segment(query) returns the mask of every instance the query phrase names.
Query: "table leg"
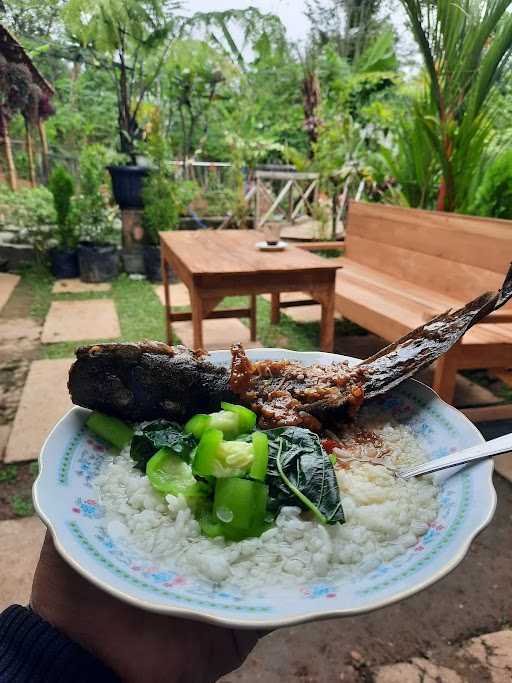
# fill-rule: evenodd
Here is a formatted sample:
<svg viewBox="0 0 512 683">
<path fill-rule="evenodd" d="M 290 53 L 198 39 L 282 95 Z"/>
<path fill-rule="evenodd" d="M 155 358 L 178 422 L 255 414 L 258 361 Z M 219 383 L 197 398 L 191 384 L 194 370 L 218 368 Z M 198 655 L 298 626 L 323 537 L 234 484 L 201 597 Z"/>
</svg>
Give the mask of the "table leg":
<svg viewBox="0 0 512 683">
<path fill-rule="evenodd" d="M 257 298 L 255 294 L 251 294 L 250 297 L 250 308 L 251 312 L 250 321 L 250 341 L 256 341 L 257 337 Z"/>
<path fill-rule="evenodd" d="M 165 326 L 167 342 L 170 346 L 173 343 L 172 328 L 170 317 L 171 311 L 170 292 L 169 285 L 169 264 L 163 255 L 161 260 L 165 303 L 164 309 L 165 321 Z"/>
<path fill-rule="evenodd" d="M 271 324 L 279 324 L 280 320 L 280 292 L 273 292 L 271 295 Z"/>
<path fill-rule="evenodd" d="M 320 341 L 320 347 L 323 352 L 333 352 L 334 344 L 335 320 L 334 316 L 335 310 L 335 305 L 334 286 L 332 286 L 323 290 L 319 298 L 321 305 L 321 318 Z"/>
<path fill-rule="evenodd" d="M 200 296 L 195 287 L 191 291 L 191 310 L 193 330 L 193 345 L 194 349 L 203 349 L 203 329 L 202 325 L 203 319 L 203 304 Z"/>
</svg>

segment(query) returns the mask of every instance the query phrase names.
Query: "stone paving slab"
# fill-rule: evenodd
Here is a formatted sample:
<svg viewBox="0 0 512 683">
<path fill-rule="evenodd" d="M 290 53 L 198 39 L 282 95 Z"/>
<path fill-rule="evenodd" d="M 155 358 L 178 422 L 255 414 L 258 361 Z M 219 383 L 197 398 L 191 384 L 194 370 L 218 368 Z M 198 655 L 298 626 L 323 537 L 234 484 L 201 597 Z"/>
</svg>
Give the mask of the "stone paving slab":
<svg viewBox="0 0 512 683">
<path fill-rule="evenodd" d="M 8 273 L 0 273 L 0 312 L 4 306 L 7 302 L 16 286 L 20 280 L 20 276 L 14 274 Z"/>
<path fill-rule="evenodd" d="M 281 313 L 298 323 L 319 322 L 321 318 L 321 308 L 320 304 L 315 304 L 281 309 Z M 302 292 L 283 292 L 280 296 L 281 302 L 286 302 L 310 298 L 309 294 Z M 262 296 L 266 301 L 271 302 L 271 294 L 263 294 Z M 341 316 L 337 313 L 335 313 L 335 317 L 339 319 Z"/>
<path fill-rule="evenodd" d="M 74 359 L 45 359 L 32 362 L 5 452 L 4 462 L 13 462 L 31 460 L 37 458 L 41 447 L 47 435 L 56 422 L 72 406 L 67 389 L 67 381 L 69 368 Z"/>
<path fill-rule="evenodd" d="M 96 300 L 64 301 L 53 301 L 43 328 L 42 343 L 49 343 L 71 341 L 80 341 L 94 339 L 117 339 L 121 334 L 119 322 L 114 302 L 109 299 L 100 299 Z"/>
<path fill-rule="evenodd" d="M 170 285 L 170 289 L 171 307 L 190 307 L 190 299 L 188 289 L 185 284 L 181 283 Z M 154 288 L 155 292 L 163 305 L 165 305 L 164 286 L 162 285 L 156 285 Z"/>
<path fill-rule="evenodd" d="M 86 283 L 77 278 L 70 278 L 68 279 L 60 279 L 55 282 L 51 292 L 55 294 L 70 293 L 106 292 L 111 291 L 111 283 Z"/>
<path fill-rule="evenodd" d="M 249 329 L 239 319 L 213 319 L 203 321 L 203 334 L 205 350 L 220 350 L 229 349 L 232 344 L 238 342 L 242 342 L 246 348 L 261 348 L 260 342 L 251 342 L 249 338 L 250 334 Z M 173 331 L 180 340 L 183 345 L 193 348 L 193 334 L 191 321 L 173 323 L 172 327 Z"/>
<path fill-rule="evenodd" d="M 27 605 L 29 600 L 33 576 L 44 537 L 45 527 L 36 516 L 27 518 L 0 522 L 0 613 L 11 604 Z"/>
<path fill-rule="evenodd" d="M 3 459 L 3 457 L 9 437 L 11 426 L 10 424 L 5 424 L 0 426 L 0 463 Z"/>
</svg>

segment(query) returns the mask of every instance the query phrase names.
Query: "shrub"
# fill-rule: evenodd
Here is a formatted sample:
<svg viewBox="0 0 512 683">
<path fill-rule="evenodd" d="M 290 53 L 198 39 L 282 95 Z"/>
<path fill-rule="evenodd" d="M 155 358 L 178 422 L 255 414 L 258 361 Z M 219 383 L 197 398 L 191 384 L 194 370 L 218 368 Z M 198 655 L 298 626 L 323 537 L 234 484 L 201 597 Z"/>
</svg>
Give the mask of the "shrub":
<svg viewBox="0 0 512 683">
<path fill-rule="evenodd" d="M 499 156 L 487 166 L 482 181 L 476 193 L 475 199 L 470 208 L 469 212 L 475 215 L 506 219 L 512 219 L 512 150 L 509 150 Z"/>
<path fill-rule="evenodd" d="M 159 241 L 158 233 L 161 231 L 172 230 L 178 227 L 180 215 L 197 193 L 197 184 L 191 181 L 176 181 L 162 173 L 152 173 L 145 182 L 143 190 L 144 210 L 142 223 L 145 230 L 145 238 L 148 243 L 157 245 Z"/>
<path fill-rule="evenodd" d="M 106 174 L 106 166 L 109 160 L 109 152 L 105 147 L 99 144 L 92 144 L 85 148 L 80 157 L 80 191 L 73 203 L 73 211 L 74 219 L 79 228 L 81 240 L 96 244 L 110 244 L 119 242 L 121 224 L 117 207 L 110 206 L 108 193 L 105 186 Z"/>
<path fill-rule="evenodd" d="M 76 244 L 76 232 L 72 221 L 71 210 L 71 204 L 74 191 L 74 182 L 72 177 L 63 166 L 57 166 L 53 171 L 50 177 L 48 186 L 53 196 L 54 203 L 57 221 L 57 226 L 56 237 L 61 248 L 73 248 Z"/>
<path fill-rule="evenodd" d="M 46 187 L 24 188 L 14 192 L 4 186 L 0 186 L 0 229 L 12 230 L 17 234 L 14 241 L 29 243 L 35 248 L 36 256 L 40 259 L 47 248 L 55 228 L 56 214 L 52 194 Z"/>
</svg>

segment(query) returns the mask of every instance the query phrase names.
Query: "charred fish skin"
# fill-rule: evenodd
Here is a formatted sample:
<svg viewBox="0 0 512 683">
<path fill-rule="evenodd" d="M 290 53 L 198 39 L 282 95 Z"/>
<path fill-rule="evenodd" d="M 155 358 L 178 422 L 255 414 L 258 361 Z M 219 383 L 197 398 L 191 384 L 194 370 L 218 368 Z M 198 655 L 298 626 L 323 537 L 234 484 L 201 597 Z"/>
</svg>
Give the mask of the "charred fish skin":
<svg viewBox="0 0 512 683">
<path fill-rule="evenodd" d="M 365 400 L 384 394 L 416 374 L 452 348 L 472 326 L 508 302 L 512 297 L 512 265 L 510 266 L 500 291 L 483 294 L 456 311 L 449 311 L 437 316 L 381 350 L 358 365 L 364 378 L 361 385 Z M 303 409 L 317 415 L 341 406 L 349 399 L 349 395 L 341 395 L 327 400 L 319 401 Z"/>
<path fill-rule="evenodd" d="M 106 413 L 131 422 L 164 418 L 184 421 L 196 413 L 217 411 L 222 400 L 232 401 L 235 397 L 228 387 L 229 374 L 226 368 L 212 364 L 205 353 L 192 351 L 182 346 L 170 346 L 157 342 L 102 344 L 79 348 L 76 352 L 76 360 L 70 369 L 68 387 L 72 402 L 76 405 Z"/>
</svg>

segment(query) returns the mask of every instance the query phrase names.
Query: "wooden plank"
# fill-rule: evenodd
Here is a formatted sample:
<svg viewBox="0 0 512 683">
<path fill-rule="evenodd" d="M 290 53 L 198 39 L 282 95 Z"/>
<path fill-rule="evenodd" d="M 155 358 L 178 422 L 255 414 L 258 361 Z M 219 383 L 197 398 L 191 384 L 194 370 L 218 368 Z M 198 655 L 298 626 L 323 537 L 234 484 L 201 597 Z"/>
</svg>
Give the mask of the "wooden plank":
<svg viewBox="0 0 512 683">
<path fill-rule="evenodd" d="M 251 318 L 251 308 L 240 308 L 238 309 L 224 309 L 216 311 L 217 310 L 212 311 L 205 315 L 203 315 L 203 319 L 213 319 L 236 318 Z M 187 321 L 192 319 L 192 315 L 191 312 L 173 312 L 169 314 L 169 318 L 172 322 Z"/>
<path fill-rule="evenodd" d="M 378 244 L 392 245 L 459 263 L 473 266 L 504 275 L 508 268 L 512 251 L 512 221 L 482 218 L 442 212 L 435 212 L 391 206 L 351 202 L 349 207 L 348 234 L 362 237 Z"/>
<path fill-rule="evenodd" d="M 306 242 L 301 243 L 299 242 L 294 243 L 295 247 L 314 252 L 317 251 L 343 250 L 345 246 L 345 240 L 338 240 L 336 241 L 328 241 Z"/>
<path fill-rule="evenodd" d="M 477 422 L 501 420 L 508 420 L 512 419 L 512 404 L 500 404 L 493 406 L 485 406 L 474 408 L 469 408 L 461 409 L 461 412 L 473 422 Z"/>
<path fill-rule="evenodd" d="M 504 275 L 465 264 L 452 262 L 442 258 L 376 242 L 347 233 L 346 246 L 346 255 L 353 261 L 382 272 L 464 301 L 468 301 L 486 291 L 500 289 Z"/>
<path fill-rule="evenodd" d="M 310 180 L 319 179 L 319 173 L 297 172 L 267 171 L 266 171 L 255 171 L 255 177 L 264 180 Z"/>
<path fill-rule="evenodd" d="M 180 276 L 186 281 L 187 273 L 193 278 L 202 275 L 252 275 L 253 279 L 264 281 L 269 273 L 312 272 L 318 273 L 331 271 L 339 267 L 327 259 L 292 246 L 281 252 L 260 251 L 254 245 L 263 239 L 262 234 L 255 231 L 224 231 L 202 230 L 200 231 L 177 231 L 160 233 L 160 238 L 166 254 L 172 265 L 176 264 Z"/>
<path fill-rule="evenodd" d="M 293 181 L 289 180 L 284 186 L 281 190 L 277 197 L 273 202 L 271 206 L 263 216 L 257 225 L 258 230 L 264 224 L 273 213 L 280 204 L 293 185 Z"/>
<path fill-rule="evenodd" d="M 305 202 L 306 202 L 318 183 L 318 179 L 313 180 L 306 190 L 303 192 L 299 201 L 290 216 L 291 220 L 295 219 L 299 214 Z"/>
</svg>

